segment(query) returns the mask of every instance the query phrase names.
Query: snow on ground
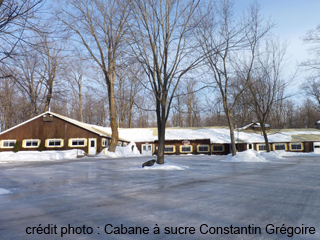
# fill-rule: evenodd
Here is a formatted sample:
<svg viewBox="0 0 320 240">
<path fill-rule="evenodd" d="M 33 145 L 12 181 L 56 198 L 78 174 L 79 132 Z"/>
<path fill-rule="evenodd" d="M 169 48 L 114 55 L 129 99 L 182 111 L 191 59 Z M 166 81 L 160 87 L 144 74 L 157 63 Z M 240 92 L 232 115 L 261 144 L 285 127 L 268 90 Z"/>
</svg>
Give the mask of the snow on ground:
<svg viewBox="0 0 320 240">
<path fill-rule="evenodd" d="M 0 189 L 0 195 L 5 194 L 9 194 L 12 193 L 8 190 L 1 188 Z"/>
<path fill-rule="evenodd" d="M 74 159 L 79 155 L 84 155 L 84 151 L 82 150 L 73 149 L 73 150 L 56 151 L 54 150 L 38 152 L 40 151 L 20 151 L 16 153 L 12 152 L 1 152 L 0 155 L 0 162 L 17 161 L 38 161 L 57 160 Z"/>
<path fill-rule="evenodd" d="M 158 164 L 156 163 L 152 166 L 147 166 L 143 168 L 139 168 L 141 169 L 146 170 L 185 170 L 189 168 L 189 167 L 173 163 L 169 161 L 165 158 L 164 160 L 164 164 Z"/>
<path fill-rule="evenodd" d="M 220 160 L 223 162 L 267 162 L 268 160 L 258 152 L 254 150 L 246 150 L 248 151 L 239 152 L 234 156 L 231 155 L 233 154 L 228 154 L 224 160 Z"/>
<path fill-rule="evenodd" d="M 132 142 L 127 145 L 128 146 L 123 147 L 117 146 L 115 152 L 109 152 L 106 147 L 102 152 L 97 155 L 97 157 L 115 158 L 128 157 L 135 157 L 142 156 L 136 146 L 134 142 Z"/>
<path fill-rule="evenodd" d="M 319 154 L 312 152 L 306 153 L 298 152 L 278 151 L 264 152 L 260 152 L 253 150 L 246 150 L 248 151 L 239 152 L 234 156 L 230 155 L 232 154 L 227 155 L 225 159 L 220 161 L 225 162 L 267 162 L 271 160 L 279 159 L 283 159 L 283 157 L 287 157 L 294 156 L 298 157 L 304 156 L 302 157 L 313 156 L 319 156 L 320 158 L 320 154 Z"/>
</svg>

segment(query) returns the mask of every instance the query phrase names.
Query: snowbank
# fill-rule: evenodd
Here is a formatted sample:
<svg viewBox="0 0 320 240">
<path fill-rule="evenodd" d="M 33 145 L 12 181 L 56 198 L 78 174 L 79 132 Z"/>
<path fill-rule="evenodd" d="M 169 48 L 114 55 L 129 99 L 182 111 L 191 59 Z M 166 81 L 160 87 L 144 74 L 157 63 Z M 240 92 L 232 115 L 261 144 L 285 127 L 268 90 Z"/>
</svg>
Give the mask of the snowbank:
<svg viewBox="0 0 320 240">
<path fill-rule="evenodd" d="M 84 155 L 84 151 L 82 150 L 73 149 L 73 150 L 56 151 L 54 150 L 38 152 L 40 151 L 20 151 L 16 153 L 12 152 L 1 152 L 0 155 L 0 162 L 19 161 L 23 162 L 28 161 L 45 161 L 49 160 L 51 161 L 55 160 L 70 159 L 74 159 L 79 155 Z"/>
<path fill-rule="evenodd" d="M 278 151 L 264 152 L 258 152 L 254 150 L 246 150 L 248 151 L 238 152 L 237 155 L 232 157 L 231 153 L 223 160 L 220 161 L 225 162 L 267 162 L 271 160 L 279 159 L 283 159 L 283 157 L 296 156 L 301 156 L 305 157 L 310 156 L 319 156 L 320 158 L 320 154 L 312 152 L 307 153 L 299 152 Z"/>
<path fill-rule="evenodd" d="M 139 169 L 146 170 L 185 170 L 189 168 L 188 166 L 184 166 L 177 164 L 175 164 L 171 162 L 166 159 L 164 159 L 164 164 L 158 164 L 156 163 L 152 166 L 147 166 L 143 168 L 139 168 Z"/>
<path fill-rule="evenodd" d="M 127 146 L 123 147 L 117 146 L 115 152 L 109 152 L 106 147 L 103 151 L 96 156 L 99 157 L 113 158 L 130 157 L 134 157 L 141 156 L 140 152 L 137 148 L 134 142 L 130 142 Z"/>
<path fill-rule="evenodd" d="M 312 156 L 316 156 L 320 157 L 320 154 L 319 153 L 309 152 L 296 152 L 280 151 L 273 151 L 268 154 L 272 154 L 271 153 L 273 154 L 279 158 L 293 156 L 298 156 L 302 157 L 301 156 L 305 157 Z"/>
<path fill-rule="evenodd" d="M 239 152 L 234 156 L 231 155 L 233 154 L 228 154 L 224 160 L 220 160 L 223 162 L 268 162 L 268 160 L 258 152 L 254 150 L 246 150 L 248 151 Z"/>
<path fill-rule="evenodd" d="M 1 188 L 0 189 L 0 195 L 5 194 L 9 194 L 12 193 L 8 190 Z"/>
</svg>

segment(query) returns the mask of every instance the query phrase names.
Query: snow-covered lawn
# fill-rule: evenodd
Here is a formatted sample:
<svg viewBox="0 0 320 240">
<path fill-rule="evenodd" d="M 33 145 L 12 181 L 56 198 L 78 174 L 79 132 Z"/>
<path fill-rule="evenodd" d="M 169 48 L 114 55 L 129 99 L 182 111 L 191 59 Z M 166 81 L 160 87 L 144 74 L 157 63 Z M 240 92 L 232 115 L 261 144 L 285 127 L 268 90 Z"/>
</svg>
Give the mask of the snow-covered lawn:
<svg viewBox="0 0 320 240">
<path fill-rule="evenodd" d="M 226 156 L 227 157 L 221 161 L 224 162 L 266 162 L 278 159 L 283 159 L 283 157 L 304 157 L 313 156 L 311 157 L 319 156 L 320 158 L 320 154 L 312 152 L 308 153 L 295 152 L 279 151 L 264 152 L 260 152 L 253 150 L 246 150 L 248 151 L 238 152 L 234 157 L 230 154 Z"/>
<path fill-rule="evenodd" d="M 0 195 L 12 193 L 10 191 L 2 188 L 0 188 Z"/>
<path fill-rule="evenodd" d="M 74 150 L 54 151 L 55 150 L 47 151 L 41 151 L 43 152 L 35 151 L 20 151 L 16 153 L 9 151 L 11 152 L 1 152 L 0 155 L 0 162 L 7 162 L 12 161 L 16 162 L 21 161 L 23 162 L 28 161 L 49 161 L 71 159 L 76 159 L 78 155 L 84 155 L 84 151 L 82 150 L 72 149 Z"/>
<path fill-rule="evenodd" d="M 117 146 L 115 152 L 109 152 L 107 148 L 103 149 L 103 151 L 97 155 L 97 157 L 114 158 L 133 157 L 137 157 L 142 155 L 140 153 L 134 142 L 132 142 L 127 145 L 128 146 L 123 147 Z"/>
</svg>

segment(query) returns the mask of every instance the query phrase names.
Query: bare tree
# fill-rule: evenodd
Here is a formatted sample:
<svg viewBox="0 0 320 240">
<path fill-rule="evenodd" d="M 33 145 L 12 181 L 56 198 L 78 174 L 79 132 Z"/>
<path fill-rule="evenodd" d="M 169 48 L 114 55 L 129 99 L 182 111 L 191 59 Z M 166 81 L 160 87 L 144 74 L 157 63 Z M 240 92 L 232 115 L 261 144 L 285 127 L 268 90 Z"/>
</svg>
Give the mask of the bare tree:
<svg viewBox="0 0 320 240">
<path fill-rule="evenodd" d="M 309 31 L 304 38 L 304 42 L 308 44 L 310 47 L 309 51 L 310 49 L 311 56 L 312 54 L 314 58 L 306 61 L 301 64 L 308 72 L 309 70 L 310 76 L 305 80 L 307 81 L 303 83 L 302 88 L 307 95 L 307 96 L 311 96 L 314 101 L 316 101 L 315 105 L 319 112 L 320 110 L 320 62 L 319 58 L 320 54 L 320 25 L 319 25 L 314 29 Z"/>
<path fill-rule="evenodd" d="M 41 42 L 39 45 L 39 50 L 41 54 L 41 68 L 38 72 L 41 78 L 41 80 L 45 87 L 44 106 L 44 112 L 49 111 L 50 104 L 54 94 L 54 88 L 56 84 L 57 80 L 58 68 L 62 67 L 61 60 L 64 58 L 61 55 L 62 48 L 55 41 L 47 36 L 41 38 Z"/>
<path fill-rule="evenodd" d="M 255 68 L 249 80 L 248 87 L 250 93 L 248 95 L 253 107 L 257 119 L 260 124 L 261 128 L 264 138 L 267 152 L 270 152 L 269 144 L 266 129 L 266 123 L 269 119 L 270 114 L 274 108 L 277 103 L 282 102 L 285 98 L 284 91 L 291 81 L 291 79 L 288 80 L 284 79 L 283 72 L 283 67 L 285 60 L 286 48 L 287 46 L 285 44 L 281 45 L 273 41 L 268 41 L 264 47 L 265 51 L 259 54 L 257 63 L 255 64 Z"/>
<path fill-rule="evenodd" d="M 139 82 L 143 82 L 145 77 L 143 76 L 143 72 L 141 66 L 135 63 L 133 63 L 119 69 L 117 73 L 118 81 L 116 85 L 117 105 L 119 122 L 119 126 L 122 127 L 125 125 L 130 128 L 132 127 L 133 111 L 134 106 L 136 101 L 136 97 L 138 93 L 142 90 L 143 86 L 144 85 Z"/>
<path fill-rule="evenodd" d="M 39 114 L 43 108 L 43 102 L 45 90 L 44 82 L 42 81 L 41 76 L 37 73 L 41 71 L 41 57 L 40 52 L 32 47 L 28 46 L 19 46 L 20 55 L 14 58 L 15 69 L 11 73 L 13 77 L 15 82 L 19 88 L 21 92 L 25 95 L 28 104 L 29 118 Z"/>
<path fill-rule="evenodd" d="M 165 130 L 166 124 L 169 116 L 171 105 L 175 92 L 181 80 L 197 63 L 197 59 L 192 59 L 195 51 L 194 41 L 189 41 L 191 32 L 190 30 L 191 24 L 191 20 L 200 1 L 187 0 L 189 1 L 171 0 L 134 0 L 133 9 L 133 20 L 130 22 L 132 39 L 128 39 L 128 43 L 131 44 L 132 50 L 135 56 L 142 66 L 148 78 L 152 92 L 156 100 L 157 127 L 158 129 L 158 153 L 157 164 L 164 164 Z"/>
<path fill-rule="evenodd" d="M 247 16 L 237 19 L 234 15 L 232 0 L 221 0 L 217 5 L 206 7 L 213 12 L 203 14 L 200 16 L 203 20 L 203 24 L 199 26 L 196 35 L 204 53 L 206 54 L 206 61 L 210 75 L 210 82 L 214 84 L 220 93 L 222 99 L 223 107 L 228 122 L 230 133 L 232 155 L 236 155 L 236 150 L 234 134 L 234 126 L 232 113 L 240 96 L 246 88 L 250 79 L 256 55 L 256 49 L 261 38 L 266 35 L 271 27 L 268 23 L 262 27 L 262 20 L 259 12 L 260 10 L 256 2 L 249 9 Z M 239 91 L 230 93 L 230 89 L 240 74 L 242 79 L 245 79 L 239 87 Z"/>
<path fill-rule="evenodd" d="M 108 89 L 108 95 L 112 135 L 111 142 L 108 150 L 114 152 L 118 142 L 118 135 L 117 116 L 115 98 L 114 87 L 116 80 L 116 74 L 117 62 L 121 53 L 120 50 L 123 40 L 123 36 L 126 30 L 125 23 L 128 17 L 129 0 L 107 0 L 71 0 L 65 4 L 60 1 L 60 10 L 55 14 L 71 34 L 71 39 L 82 45 L 87 52 L 89 57 L 97 64 L 103 73 L 105 83 Z"/>
<path fill-rule="evenodd" d="M 2 64 L 1 68 L 4 68 L 4 61 L 12 56 L 15 48 L 20 41 L 27 42 L 29 41 L 24 37 L 24 31 L 29 28 L 34 28 L 35 26 L 29 23 L 35 12 L 41 7 L 44 0 L 23 0 L 19 1 L 11 0 L 0 0 L 0 64 Z M 5 72 L 9 75 L 10 75 L 10 72 Z M 7 77 L 5 76 L 0 76 L 1 77 Z"/>
<path fill-rule="evenodd" d="M 84 121 L 83 112 L 83 91 L 84 83 L 86 79 L 85 75 L 88 70 L 86 66 L 86 62 L 80 58 L 82 57 L 78 55 L 69 59 L 68 64 L 65 70 L 66 71 L 65 75 L 71 87 L 73 94 L 74 95 L 76 100 L 75 102 L 75 106 L 78 106 L 78 110 L 79 118 L 76 118 L 82 122 Z"/>
</svg>

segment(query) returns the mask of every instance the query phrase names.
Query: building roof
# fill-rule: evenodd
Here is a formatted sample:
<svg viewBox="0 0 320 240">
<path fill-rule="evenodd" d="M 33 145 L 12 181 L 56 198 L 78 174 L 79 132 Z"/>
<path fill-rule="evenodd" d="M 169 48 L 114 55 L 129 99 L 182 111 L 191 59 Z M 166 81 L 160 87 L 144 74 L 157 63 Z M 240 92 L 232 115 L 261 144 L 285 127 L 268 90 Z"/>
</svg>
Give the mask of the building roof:
<svg viewBox="0 0 320 240">
<path fill-rule="evenodd" d="M 192 127 L 188 128 L 176 127 L 171 128 L 166 128 L 165 140 L 195 140 L 210 139 L 211 143 L 231 143 L 230 138 L 230 131 L 228 127 Z M 283 142 L 291 142 L 320 141 L 320 130 L 316 129 L 280 129 L 282 130 L 273 129 L 268 131 L 268 138 L 270 143 Z M 158 139 L 157 132 L 157 128 L 119 128 L 119 140 L 122 141 L 147 142 L 153 142 Z M 75 125 L 104 137 L 111 137 L 111 128 L 88 124 L 48 111 L 20 124 L 0 133 L 0 135 L 5 133 L 47 114 L 52 115 L 63 120 Z M 234 131 L 236 142 L 263 143 L 264 139 L 262 135 L 252 130 L 245 130 L 241 128 Z"/>
<path fill-rule="evenodd" d="M 202 127 L 196 128 L 167 128 L 165 138 L 167 140 L 191 140 L 210 139 L 211 143 L 231 143 L 230 138 L 230 132 L 228 127 Z M 320 141 L 320 130 L 316 129 L 284 129 L 280 130 L 274 129 L 269 131 L 268 132 L 268 136 L 269 142 L 273 143 L 282 142 L 291 142 L 316 141 Z M 150 142 L 154 141 L 158 139 L 157 134 L 157 128 L 139 128 L 127 129 L 121 128 L 123 129 L 119 129 L 119 135 L 122 137 L 135 142 Z M 261 134 L 254 131 L 244 131 L 236 130 L 234 131 L 236 142 L 260 143 L 264 143 L 264 138 Z M 105 131 L 111 131 L 106 129 Z"/>
<path fill-rule="evenodd" d="M 109 132 L 104 131 L 97 126 L 85 123 L 66 117 L 56 113 L 50 112 L 52 111 L 47 111 L 37 116 L 19 124 L 15 126 L 0 133 L 0 135 L 1 135 L 12 130 L 21 126 L 38 118 L 47 115 L 51 115 L 61 119 L 77 126 L 82 128 L 99 135 L 99 136 L 112 138 L 111 137 L 111 133 Z M 119 139 L 119 140 L 124 141 L 129 141 L 121 138 L 120 138 Z"/>
</svg>

